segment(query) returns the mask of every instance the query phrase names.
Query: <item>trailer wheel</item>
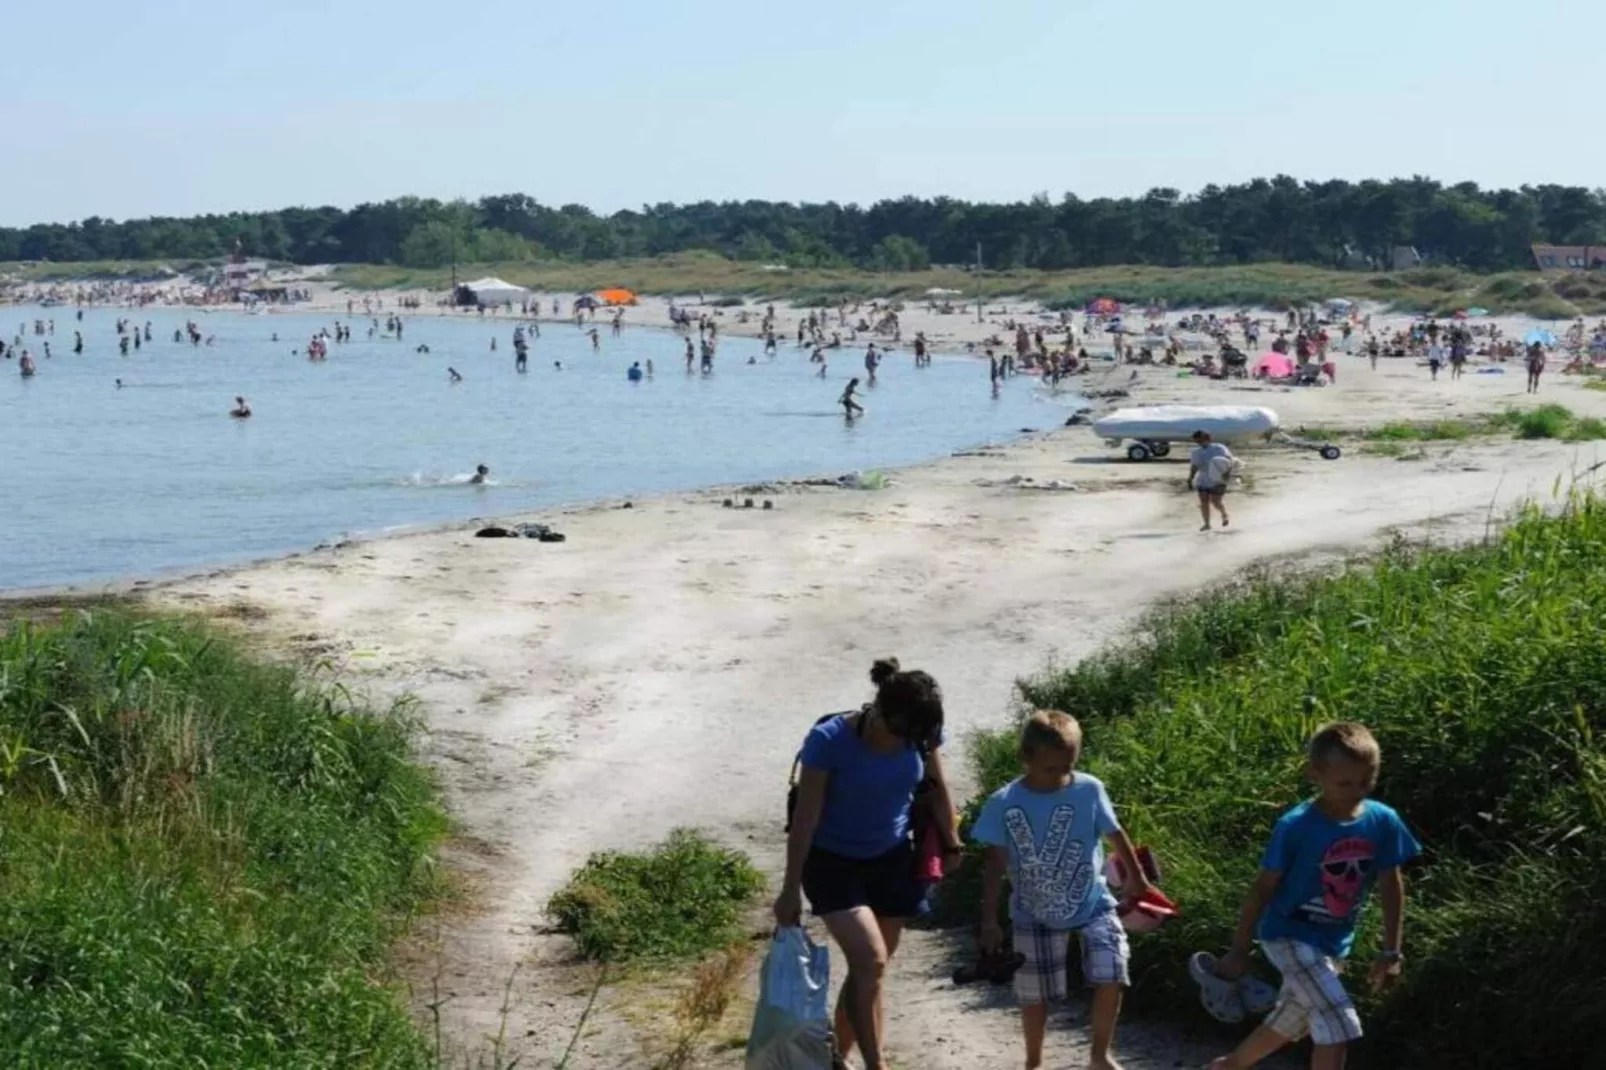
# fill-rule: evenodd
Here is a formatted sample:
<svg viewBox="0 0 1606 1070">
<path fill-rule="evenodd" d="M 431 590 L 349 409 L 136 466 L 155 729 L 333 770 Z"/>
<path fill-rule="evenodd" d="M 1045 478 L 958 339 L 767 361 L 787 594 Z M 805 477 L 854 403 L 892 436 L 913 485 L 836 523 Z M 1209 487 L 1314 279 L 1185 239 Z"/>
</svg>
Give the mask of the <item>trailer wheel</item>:
<svg viewBox="0 0 1606 1070">
<path fill-rule="evenodd" d="M 1341 456 L 1341 450 L 1338 446 L 1329 444 L 1320 448 L 1320 454 L 1323 459 L 1330 460 L 1338 460 Z"/>
<path fill-rule="evenodd" d="M 1140 462 L 1147 461 L 1151 456 L 1151 452 L 1148 446 L 1140 442 L 1131 444 L 1126 450 L 1129 460 L 1136 462 Z"/>
<path fill-rule="evenodd" d="M 1160 442 L 1153 442 L 1148 444 L 1152 455 L 1157 458 L 1163 458 L 1169 455 L 1171 448 L 1170 443 Z"/>
</svg>

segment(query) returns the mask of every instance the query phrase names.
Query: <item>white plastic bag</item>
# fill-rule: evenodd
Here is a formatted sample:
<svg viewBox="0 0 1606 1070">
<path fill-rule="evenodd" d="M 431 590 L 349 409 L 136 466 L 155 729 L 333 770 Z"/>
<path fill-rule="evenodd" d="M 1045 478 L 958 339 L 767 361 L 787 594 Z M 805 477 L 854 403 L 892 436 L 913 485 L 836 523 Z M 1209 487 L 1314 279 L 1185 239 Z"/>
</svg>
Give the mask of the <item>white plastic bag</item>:
<svg viewBox="0 0 1606 1070">
<path fill-rule="evenodd" d="M 829 949 L 813 943 L 801 927 L 783 927 L 776 932 L 762 967 L 761 991 L 746 1052 L 746 1070 L 830 1070 L 832 1058 L 828 999 L 829 977 Z"/>
</svg>

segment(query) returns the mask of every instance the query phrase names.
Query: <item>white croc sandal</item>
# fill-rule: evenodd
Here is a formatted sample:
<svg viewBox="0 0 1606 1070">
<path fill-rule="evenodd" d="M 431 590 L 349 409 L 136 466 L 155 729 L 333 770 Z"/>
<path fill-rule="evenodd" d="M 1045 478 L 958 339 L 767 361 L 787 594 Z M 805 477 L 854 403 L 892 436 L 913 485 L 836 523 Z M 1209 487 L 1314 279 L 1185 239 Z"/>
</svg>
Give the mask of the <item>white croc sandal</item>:
<svg viewBox="0 0 1606 1070">
<path fill-rule="evenodd" d="M 1238 988 L 1242 1004 L 1249 1014 L 1259 1016 L 1268 1014 L 1275 1008 L 1280 996 L 1279 988 L 1251 975 L 1246 975 L 1239 981 Z"/>
<path fill-rule="evenodd" d="M 1199 985 L 1202 1005 L 1213 1018 L 1225 1024 L 1237 1024 L 1243 1021 L 1247 1013 L 1239 984 L 1219 977 L 1215 971 L 1216 957 L 1206 952 L 1198 952 L 1190 958 L 1188 968 L 1191 978 Z"/>
</svg>

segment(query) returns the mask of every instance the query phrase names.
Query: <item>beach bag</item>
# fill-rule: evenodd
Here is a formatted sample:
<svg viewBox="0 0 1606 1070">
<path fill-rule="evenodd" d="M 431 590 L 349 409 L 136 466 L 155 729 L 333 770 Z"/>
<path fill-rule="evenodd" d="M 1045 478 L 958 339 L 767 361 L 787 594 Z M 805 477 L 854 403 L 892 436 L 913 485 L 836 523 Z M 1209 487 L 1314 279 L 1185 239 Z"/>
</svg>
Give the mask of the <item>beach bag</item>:
<svg viewBox="0 0 1606 1070">
<path fill-rule="evenodd" d="M 801 927 L 788 927 L 777 929 L 762 966 L 761 990 L 746 1050 L 745 1070 L 832 1070 L 833 1050 L 828 1001 L 829 977 L 829 949 L 814 943 Z"/>
</svg>

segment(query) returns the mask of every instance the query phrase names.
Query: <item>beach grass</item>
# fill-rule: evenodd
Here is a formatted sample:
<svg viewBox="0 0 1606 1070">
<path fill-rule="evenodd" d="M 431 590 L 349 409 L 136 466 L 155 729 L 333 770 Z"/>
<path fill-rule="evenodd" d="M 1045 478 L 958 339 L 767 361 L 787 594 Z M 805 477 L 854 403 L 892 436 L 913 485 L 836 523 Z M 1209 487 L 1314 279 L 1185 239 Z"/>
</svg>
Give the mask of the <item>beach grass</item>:
<svg viewBox="0 0 1606 1070">
<path fill-rule="evenodd" d="M 1388 273 L 1342 271 L 1297 264 L 1272 263 L 1180 268 L 1134 265 L 1059 271 L 976 271 L 942 266 L 919 272 L 875 272 L 852 268 L 795 268 L 729 259 L 712 251 L 689 251 L 650 258 L 585 262 L 546 258 L 458 265 L 456 276 L 460 281 L 490 274 L 547 293 L 580 293 L 620 285 L 644 294 L 786 300 L 812 307 L 859 299 L 925 300 L 928 289 L 959 290 L 954 306 L 974 308 L 975 299 L 1031 298 L 1055 309 L 1078 309 L 1096 297 L 1109 297 L 1141 307 L 1159 301 L 1172 308 L 1232 307 L 1285 308 L 1338 297 L 1377 301 L 1400 311 L 1444 315 L 1479 306 L 1498 314 L 1523 313 L 1551 320 L 1606 313 L 1606 280 L 1582 274 L 1548 275 L 1523 271 L 1484 275 L 1443 266 Z M 330 281 L 352 290 L 400 288 L 445 291 L 454 276 L 450 269 L 419 269 L 393 265 L 351 264 L 337 266 Z M 0 274 L 36 281 L 146 276 L 161 268 L 185 269 L 193 265 L 151 261 L 0 264 Z"/>
<path fill-rule="evenodd" d="M 1415 424 L 1403 422 L 1393 422 L 1363 433 L 1362 437 L 1370 441 L 1393 442 L 1454 441 L 1467 439 L 1478 433 L 1489 430 L 1484 424 L 1468 421 L 1447 419 L 1424 424 Z"/>
<path fill-rule="evenodd" d="M 1606 289 L 1569 287 L 1574 298 L 1562 298 L 1555 289 L 1570 280 L 1527 272 L 1481 275 L 1450 268 L 1419 269 L 1397 273 L 1345 272 L 1302 265 L 1270 263 L 1218 267 L 1172 268 L 1135 265 L 1060 271 L 970 271 L 943 267 L 921 272 L 872 272 L 855 269 L 770 269 L 763 265 L 727 259 L 712 252 L 689 252 L 648 259 L 580 263 L 547 259 L 458 267 L 461 279 L 488 273 L 536 290 L 569 293 L 620 285 L 648 295 L 736 295 L 816 306 L 857 299 L 925 300 L 928 289 L 959 290 L 954 306 L 1013 297 L 1036 300 L 1053 309 L 1079 309 L 1095 298 L 1109 297 L 1141 307 L 1159 301 L 1170 307 L 1254 307 L 1279 309 L 1341 297 L 1379 301 L 1401 311 L 1447 315 L 1462 308 L 1482 306 L 1496 313 L 1524 313 L 1555 319 L 1606 311 Z M 412 286 L 441 290 L 449 284 L 449 273 L 374 266 L 342 266 L 334 275 L 342 283 L 360 289 Z"/>
<path fill-rule="evenodd" d="M 1410 444 L 1462 442 L 1476 437 L 1509 434 L 1522 439 L 1551 439 L 1573 442 L 1606 439 L 1606 423 L 1596 418 L 1582 416 L 1557 403 L 1545 403 L 1527 410 L 1512 408 L 1490 415 L 1465 418 L 1449 418 L 1425 422 L 1393 421 L 1374 428 L 1346 429 L 1305 425 L 1298 429 L 1301 435 L 1312 438 L 1359 439 L 1370 454 L 1382 456 L 1402 456 Z"/>
<path fill-rule="evenodd" d="M 1398 808 L 1425 844 L 1426 855 L 1409 873 L 1408 964 L 1401 987 L 1385 998 L 1362 997 L 1368 1032 L 1355 1064 L 1371 1067 L 1590 1066 L 1606 1048 L 1606 968 L 1597 952 L 1606 940 L 1606 687 L 1606 620 L 1595 610 L 1606 596 L 1606 500 L 1578 491 L 1551 513 L 1529 506 L 1476 546 L 1449 548 L 1394 543 L 1377 556 L 1317 574 L 1265 568 L 1223 587 L 1159 608 L 1118 644 L 1073 666 L 1053 667 L 1019 685 L 1026 705 L 1063 709 L 1081 718 L 1087 734 L 1083 766 L 1109 784 L 1127 829 L 1156 850 L 1183 915 L 1158 933 L 1134 938 L 1134 1001 L 1141 1009 L 1205 1022 L 1184 966 L 1191 952 L 1224 948 L 1273 821 L 1309 791 L 1302 777 L 1301 746 L 1322 722 L 1359 719 L 1376 732 L 1385 752 L 1377 796 Z M 975 772 L 985 792 L 1018 775 L 1013 725 L 976 739 Z M 945 909 L 973 922 L 974 874 Z M 1364 964 L 1378 945 L 1375 903 L 1354 956 Z"/>
<path fill-rule="evenodd" d="M 97 610 L 70 611 L 51 623 L 15 618 L 0 637 L 0 972 L 0 1047 L 9 1068 L 218 1066 L 245 1067 L 431 1066 L 434 1058 L 386 969 L 390 948 L 412 914 L 427 908 L 440 889 L 431 858 L 446 826 L 431 777 L 410 758 L 414 723 L 406 705 L 374 710 L 289 668 L 259 665 L 214 631 L 198 623 Z"/>
<path fill-rule="evenodd" d="M 1498 426 L 1508 429 L 1518 438 L 1534 440 L 1541 439 L 1553 439 L 1571 442 L 1590 441 L 1606 438 L 1606 423 L 1597 418 L 1580 416 L 1559 403 L 1546 403 L 1529 410 L 1509 410 L 1491 419 Z"/>
<path fill-rule="evenodd" d="M 744 854 L 722 847 L 691 830 L 676 830 L 659 846 L 644 852 L 606 852 L 593 855 L 549 903 L 549 911 L 559 930 L 571 936 L 584 957 L 609 964 L 637 964 L 689 959 L 726 948 L 739 939 L 742 913 L 764 886 L 764 880 Z"/>
</svg>

